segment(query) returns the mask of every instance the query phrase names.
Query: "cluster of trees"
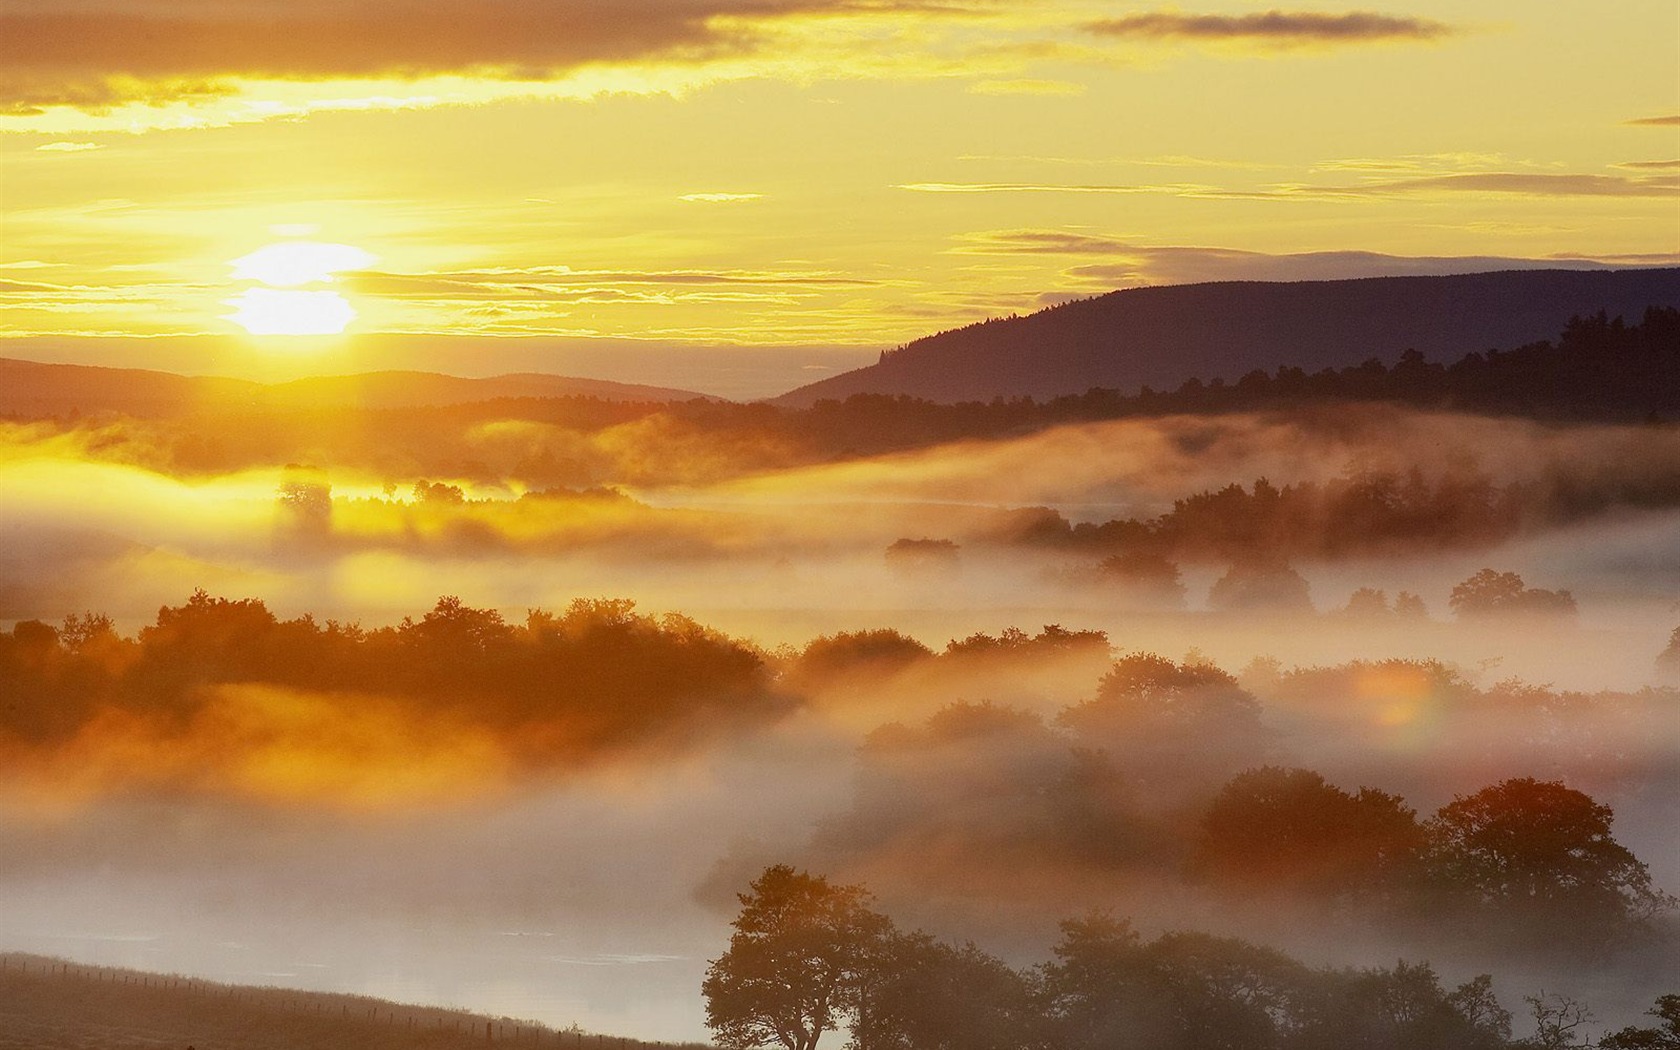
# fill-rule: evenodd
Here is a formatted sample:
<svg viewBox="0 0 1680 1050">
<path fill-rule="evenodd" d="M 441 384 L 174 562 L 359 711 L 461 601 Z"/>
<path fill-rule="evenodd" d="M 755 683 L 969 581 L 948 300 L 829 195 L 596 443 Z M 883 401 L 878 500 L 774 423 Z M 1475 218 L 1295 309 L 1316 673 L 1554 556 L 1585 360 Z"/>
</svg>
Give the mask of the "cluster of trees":
<svg viewBox="0 0 1680 1050">
<path fill-rule="evenodd" d="M 1578 1002 L 1540 994 L 1527 998 L 1537 1030 L 1531 1038 L 1512 1040 L 1512 1016 L 1493 993 L 1491 976 L 1484 974 L 1449 990 L 1427 963 L 1356 969 L 1311 968 L 1278 951 L 1231 938 L 1175 931 L 1145 941 L 1127 922 L 1100 914 L 1063 923 L 1053 960 L 1019 971 L 969 943 L 959 946 L 895 927 L 862 886 L 837 884 L 783 864 L 767 868 L 742 895 L 729 946 L 709 967 L 702 986 L 708 1023 L 724 1050 L 774 1046 L 789 1050 L 814 1050 L 824 1033 L 847 1025 L 855 1050 L 1102 1050 L 1117 1046 L 1145 1046 L 1160 1050 L 1345 1050 L 1551 1050 L 1583 1044 L 1579 1026 L 1589 1016 Z M 1626 1028 L 1599 1044 L 1607 1050 L 1645 1050 L 1680 1045 L 1680 996 L 1664 995 L 1653 1011 L 1663 1028 Z"/>
<path fill-rule="evenodd" d="M 1235 483 L 1175 500 L 1172 508 L 1157 517 L 1074 523 L 1052 508 L 1028 508 L 1006 516 L 994 528 L 992 538 L 1005 544 L 1123 556 L 1202 561 L 1305 558 L 1328 559 L 1375 554 L 1492 546 L 1527 528 L 1575 516 L 1581 508 L 1557 505 L 1554 491 L 1518 481 L 1499 487 L 1484 473 L 1466 469 L 1430 481 L 1416 468 L 1404 473 L 1366 469 L 1322 484 L 1310 481 L 1278 486 L 1261 477 L 1248 487 Z"/>
<path fill-rule="evenodd" d="M 813 691 L 848 685 L 877 689 L 883 678 L 911 671 L 926 671 L 934 677 L 943 672 L 985 671 L 1003 664 L 1015 665 L 1071 663 L 1100 675 L 1113 653 L 1105 631 L 1070 629 L 1050 623 L 1034 634 L 1012 626 L 995 635 L 980 632 L 949 641 L 941 652 L 895 629 L 883 628 L 839 632 L 814 638 L 801 649 L 785 653 L 781 680 L 797 691 Z"/>
<path fill-rule="evenodd" d="M 1544 616 L 1573 615 L 1576 610 L 1575 600 L 1568 590 L 1550 590 L 1527 587 L 1520 574 L 1483 569 L 1454 587 L 1450 595 L 1449 605 L 1460 618 L 1470 618 L 1519 615 Z"/>
<path fill-rule="evenodd" d="M 498 613 L 445 596 L 424 616 L 377 630 L 309 617 L 281 620 L 259 600 L 213 597 L 200 590 L 181 606 L 164 606 L 136 638 L 121 637 L 104 615 L 71 616 L 59 627 L 29 620 L 0 635 L 0 737 L 42 744 L 65 740 L 107 709 L 185 724 L 201 708 L 214 685 L 255 683 L 304 690 L 354 704 L 356 695 L 387 695 L 424 711 L 456 711 L 476 724 L 503 730 L 537 762 L 646 740 L 687 727 L 769 718 L 786 709 L 762 652 L 679 615 L 644 616 L 625 599 L 575 600 L 561 614 L 532 609 L 523 624 L 510 624 Z"/>
<path fill-rule="evenodd" d="M 960 548 L 958 544 L 948 539 L 914 538 L 905 537 L 895 541 L 886 548 L 885 557 L 887 565 L 899 573 L 910 576 L 941 576 L 954 570 L 960 565 Z"/>
<path fill-rule="evenodd" d="M 1572 592 L 1529 587 L 1518 573 L 1484 568 L 1453 587 L 1447 605 L 1458 619 L 1468 621 L 1508 618 L 1570 619 L 1578 610 Z M 1307 581 L 1284 559 L 1261 555 L 1238 558 L 1209 590 L 1208 603 L 1213 610 L 1230 612 L 1253 611 L 1312 613 L 1315 609 Z M 1155 552 L 1136 551 L 1104 558 L 1091 575 L 1068 576 L 1105 587 L 1120 602 L 1164 609 L 1183 608 L 1187 592 L 1177 563 Z M 1419 595 L 1402 589 L 1391 602 L 1385 590 L 1361 586 L 1354 591 L 1340 613 L 1351 619 L 1369 621 L 1400 619 L 1417 622 L 1428 618 L 1428 608 Z M 1680 643 L 1669 647 L 1680 653 Z"/>
<path fill-rule="evenodd" d="M 865 738 L 852 809 L 824 824 L 811 848 L 826 863 L 865 867 L 911 856 L 929 886 L 981 884 L 1007 871 L 1019 897 L 1040 876 L 1053 888 L 1062 874 L 1175 881 L 1243 906 L 1270 899 L 1303 903 L 1335 921 L 1400 929 L 1440 942 L 1458 942 L 1472 929 L 1484 944 L 1575 951 L 1639 938 L 1674 902 L 1652 884 L 1647 868 L 1612 835 L 1613 812 L 1584 792 L 1557 782 L 1517 776 L 1463 795 L 1423 818 L 1397 794 L 1365 786 L 1350 793 L 1313 770 L 1271 764 L 1279 736 L 1255 696 L 1229 674 L 1203 661 L 1178 663 L 1144 652 L 1116 660 L 1091 699 L 1064 708 L 1052 722 L 1028 711 L 986 703 L 951 703 L 921 724 L 890 723 Z M 1486 766 L 1490 718 L 1501 744 L 1512 745 L 1523 731 L 1568 738 L 1578 716 L 1595 720 L 1591 700 L 1512 686 L 1481 692 L 1441 666 L 1396 661 L 1275 675 L 1274 690 L 1323 696 L 1332 709 L 1318 717 L 1296 702 L 1296 730 L 1331 750 L 1358 744 L 1395 702 L 1371 686 L 1396 687 L 1415 705 L 1440 705 L 1431 721 L 1449 742 L 1405 779 L 1428 784 L 1443 774 L 1460 781 Z M 1588 734 L 1576 744 L 1593 762 L 1596 748 L 1612 749 L 1626 762 L 1624 737 L 1612 735 L 1608 745 Z M 1565 757 L 1538 747 L 1530 759 L 1568 768 Z M 1350 699 L 1369 694 L 1370 711 Z"/>
</svg>

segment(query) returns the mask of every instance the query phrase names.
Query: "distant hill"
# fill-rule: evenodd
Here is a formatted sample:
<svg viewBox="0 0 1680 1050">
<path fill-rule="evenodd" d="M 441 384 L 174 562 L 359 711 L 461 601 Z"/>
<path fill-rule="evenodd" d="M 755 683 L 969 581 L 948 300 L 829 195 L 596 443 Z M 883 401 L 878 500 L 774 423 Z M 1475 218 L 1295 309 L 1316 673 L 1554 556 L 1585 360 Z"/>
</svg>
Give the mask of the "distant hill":
<svg viewBox="0 0 1680 1050">
<path fill-rule="evenodd" d="M 115 411 L 138 415 L 175 415 L 206 407 L 339 408 L 402 408 L 466 404 L 506 398 L 590 397 L 606 401 L 647 402 L 685 401 L 706 396 L 683 390 L 541 374 L 517 374 L 486 378 L 465 378 L 431 373 L 392 371 L 305 379 L 273 384 L 214 377 L 190 377 L 159 371 L 33 362 L 0 358 L 0 413 L 28 416 Z"/>
<path fill-rule="evenodd" d="M 0 1050 L 176 1050 L 190 1045 L 203 1050 L 446 1050 L 508 1045 L 566 1050 L 704 1050 L 703 1044 L 655 1044 L 443 1008 L 407 1005 L 361 996 L 225 984 L 177 976 L 80 964 L 10 952 L 0 956 Z"/>
<path fill-rule="evenodd" d="M 1409 348 L 1436 360 L 1494 348 L 1507 349 L 1554 337 L 1572 316 L 1607 312 L 1636 323 L 1649 305 L 1680 306 L 1680 268 L 1632 270 L 1535 270 L 1432 277 L 1394 277 L 1285 283 L 1233 282 L 1129 289 L 1056 307 L 1025 317 L 994 320 L 917 340 L 868 366 L 795 389 L 773 402 L 795 408 L 861 393 L 903 395 L 943 402 L 1080 394 L 1095 386 L 1133 392 L 1143 385 L 1169 389 L 1192 377 L 1235 379 L 1250 371 L 1288 365 L 1313 371 L 1359 363 L 1372 357 L 1391 362 Z"/>
</svg>

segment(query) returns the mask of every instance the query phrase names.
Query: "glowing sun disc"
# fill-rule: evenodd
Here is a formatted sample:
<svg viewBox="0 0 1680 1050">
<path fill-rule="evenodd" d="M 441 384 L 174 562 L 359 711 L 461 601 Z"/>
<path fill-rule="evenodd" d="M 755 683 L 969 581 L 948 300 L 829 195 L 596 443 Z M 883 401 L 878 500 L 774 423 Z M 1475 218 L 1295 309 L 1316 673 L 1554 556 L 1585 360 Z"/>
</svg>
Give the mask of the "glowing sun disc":
<svg viewBox="0 0 1680 1050">
<path fill-rule="evenodd" d="M 268 245 L 231 262 L 235 280 L 254 280 L 273 287 L 294 287 L 310 283 L 331 281 L 333 274 L 364 269 L 376 261 L 376 257 L 365 251 L 350 245 L 304 241 L 292 241 Z"/>
<path fill-rule="evenodd" d="M 304 291 L 251 288 L 226 301 L 236 312 L 227 318 L 253 335 L 280 336 L 338 335 L 356 318 L 356 311 L 343 296 L 331 291 Z"/>
</svg>

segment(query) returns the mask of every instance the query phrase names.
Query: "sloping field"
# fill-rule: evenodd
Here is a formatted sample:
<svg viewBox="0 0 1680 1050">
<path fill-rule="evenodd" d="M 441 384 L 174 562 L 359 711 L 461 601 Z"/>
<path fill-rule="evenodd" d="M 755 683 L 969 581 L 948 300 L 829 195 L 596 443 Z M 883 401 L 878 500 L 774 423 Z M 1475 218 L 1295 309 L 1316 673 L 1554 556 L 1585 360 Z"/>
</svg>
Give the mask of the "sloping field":
<svg viewBox="0 0 1680 1050">
<path fill-rule="evenodd" d="M 443 1050 L 490 1045 L 549 1047 L 559 1050 L 648 1050 L 661 1045 L 571 1030 L 558 1031 L 532 1022 L 346 995 L 225 984 L 138 971 L 86 966 L 38 956 L 0 954 L 0 1050 L 253 1050 Z"/>
</svg>

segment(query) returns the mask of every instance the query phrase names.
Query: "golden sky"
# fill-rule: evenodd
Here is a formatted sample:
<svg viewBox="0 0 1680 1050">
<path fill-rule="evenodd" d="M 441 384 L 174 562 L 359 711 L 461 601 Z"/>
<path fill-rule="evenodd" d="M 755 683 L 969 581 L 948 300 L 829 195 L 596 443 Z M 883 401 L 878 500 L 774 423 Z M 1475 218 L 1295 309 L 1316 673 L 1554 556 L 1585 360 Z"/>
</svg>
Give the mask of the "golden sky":
<svg viewBox="0 0 1680 1050">
<path fill-rule="evenodd" d="M 805 347 L 879 348 L 962 323 L 1131 285 L 1228 278 L 1296 278 L 1500 268 L 1512 260 L 1674 262 L 1680 254 L 1680 8 L 1671 0 L 1399 0 L 1369 8 L 1210 2 L 1191 6 L 1034 0 L 0 0 L 0 356 L 27 356 L 47 338 L 89 360 L 154 364 L 139 336 L 218 337 L 261 348 L 245 311 L 304 292 L 350 319 L 326 371 L 355 368 L 358 337 L 429 334 L 463 339 L 631 340 L 657 346 L 768 346 L 790 361 Z M 320 270 L 287 285 L 234 263 L 274 244 L 303 245 Z M 464 356 L 451 371 L 488 370 Z"/>
</svg>

